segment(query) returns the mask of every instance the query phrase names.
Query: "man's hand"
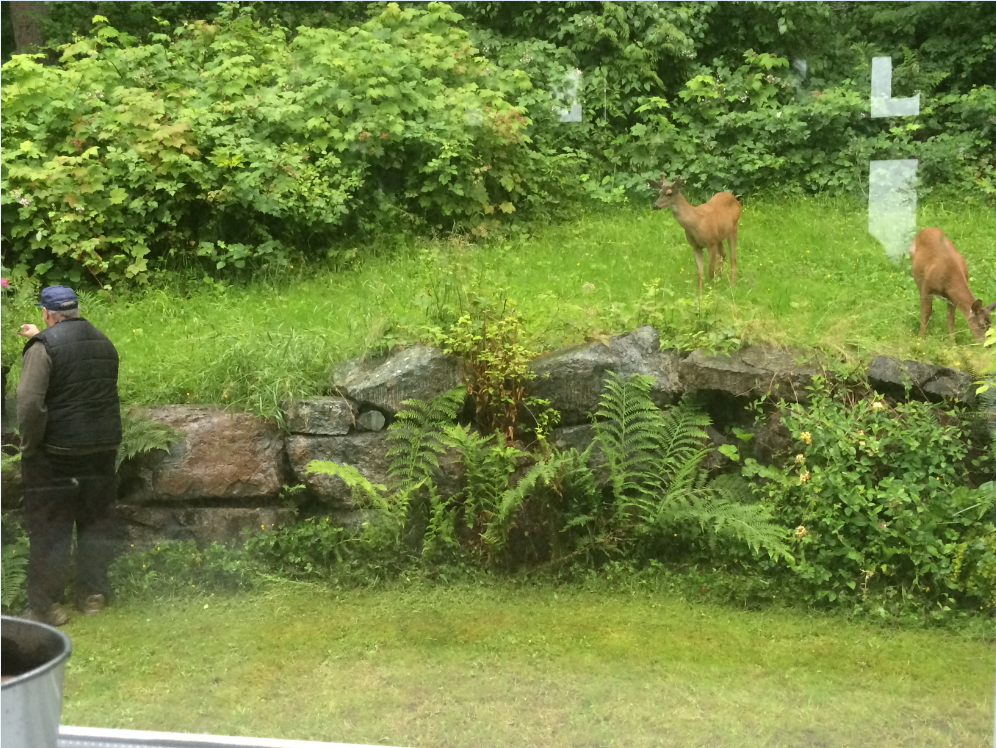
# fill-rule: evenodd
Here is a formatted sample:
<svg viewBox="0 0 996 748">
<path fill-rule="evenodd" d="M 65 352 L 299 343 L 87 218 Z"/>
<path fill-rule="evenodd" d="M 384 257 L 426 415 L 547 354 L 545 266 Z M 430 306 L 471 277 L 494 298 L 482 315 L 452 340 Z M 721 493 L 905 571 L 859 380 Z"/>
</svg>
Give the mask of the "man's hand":
<svg viewBox="0 0 996 748">
<path fill-rule="evenodd" d="M 18 335 L 28 338 L 32 338 L 39 333 L 37 326 L 32 324 L 24 324 L 18 331 Z"/>
</svg>

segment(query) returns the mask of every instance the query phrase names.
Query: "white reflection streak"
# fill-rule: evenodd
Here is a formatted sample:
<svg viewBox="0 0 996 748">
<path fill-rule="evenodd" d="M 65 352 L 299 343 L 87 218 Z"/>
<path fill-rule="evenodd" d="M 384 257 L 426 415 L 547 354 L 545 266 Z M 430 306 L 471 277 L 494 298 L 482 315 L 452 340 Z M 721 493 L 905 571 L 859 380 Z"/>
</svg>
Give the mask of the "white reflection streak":
<svg viewBox="0 0 996 748">
<path fill-rule="evenodd" d="M 871 161 L 869 173 L 869 197 L 868 230 L 884 247 L 889 258 L 896 259 L 902 256 L 915 233 L 917 196 L 916 191 L 916 174 L 918 161 L 914 159 Z M 872 59 L 871 93 L 871 118 L 910 116 L 919 115 L 919 94 L 913 97 L 897 99 L 892 98 L 892 62 L 890 57 L 877 57 Z"/>
<path fill-rule="evenodd" d="M 887 254 L 892 260 L 900 257 L 906 250 L 915 233 L 916 205 L 916 181 L 917 159 L 899 160 L 871 161 L 869 176 L 869 199 L 868 230 L 885 248 Z"/>
<path fill-rule="evenodd" d="M 567 87 L 565 97 L 570 104 L 568 109 L 559 109 L 561 123 L 582 122 L 582 106 L 577 102 L 577 97 L 580 86 L 582 75 L 580 69 L 575 69 L 567 72 Z"/>
<path fill-rule="evenodd" d="M 875 57 L 872 61 L 871 88 L 871 118 L 906 116 L 915 116 L 919 114 L 919 94 L 908 98 L 892 98 L 892 61 L 890 57 Z"/>
</svg>

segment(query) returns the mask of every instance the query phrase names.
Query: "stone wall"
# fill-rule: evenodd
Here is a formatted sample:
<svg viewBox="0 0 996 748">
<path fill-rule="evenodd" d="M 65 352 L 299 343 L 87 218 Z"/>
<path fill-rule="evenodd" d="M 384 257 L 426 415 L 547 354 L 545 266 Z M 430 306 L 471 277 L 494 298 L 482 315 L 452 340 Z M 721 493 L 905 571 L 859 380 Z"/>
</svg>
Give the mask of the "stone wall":
<svg viewBox="0 0 996 748">
<path fill-rule="evenodd" d="M 183 438 L 166 450 L 144 455 L 122 466 L 119 496 L 119 510 L 130 541 L 141 546 L 165 539 L 230 540 L 243 528 L 291 522 L 294 513 L 281 502 L 284 486 L 305 485 L 307 498 L 347 525 L 360 518 L 350 493 L 340 479 L 305 474 L 310 460 L 326 460 L 353 465 L 372 482 L 386 483 L 389 464 L 386 428 L 408 398 L 429 399 L 462 383 L 459 361 L 422 345 L 374 359 L 353 359 L 336 367 L 328 390 L 336 395 L 298 400 L 286 404 L 283 428 L 271 421 L 213 406 L 164 406 L 146 410 L 148 415 L 185 432 Z M 715 444 L 728 443 L 719 431 L 729 425 L 750 426 L 753 417 L 745 407 L 753 400 L 766 394 L 802 402 L 813 376 L 824 370 L 817 352 L 748 346 L 728 355 L 660 350 L 658 331 L 643 327 L 603 343 L 573 346 L 539 357 L 533 364 L 538 375 L 529 394 L 548 399 L 563 417 L 551 440 L 559 448 L 585 448 L 593 438 L 589 414 L 596 409 L 607 372 L 654 375 L 653 401 L 661 407 L 671 406 L 686 393 L 696 393 L 718 428 L 709 430 Z M 887 397 L 904 398 L 909 384 L 911 397 L 937 402 L 970 403 L 974 398 L 971 377 L 961 372 L 919 363 L 875 357 L 866 370 L 870 383 Z M 756 433 L 756 451 L 760 459 L 784 447 L 787 434 L 775 411 Z M 456 455 L 443 455 L 437 479 L 443 491 L 457 491 L 460 479 Z M 4 509 L 16 506 L 20 497 L 19 474 L 4 473 L 2 492 Z M 721 469 L 728 460 L 714 449 L 708 466 Z M 595 473 L 604 472 L 604 462 L 596 451 L 592 456 Z M 9 407 L 4 441 L 10 441 Z"/>
</svg>

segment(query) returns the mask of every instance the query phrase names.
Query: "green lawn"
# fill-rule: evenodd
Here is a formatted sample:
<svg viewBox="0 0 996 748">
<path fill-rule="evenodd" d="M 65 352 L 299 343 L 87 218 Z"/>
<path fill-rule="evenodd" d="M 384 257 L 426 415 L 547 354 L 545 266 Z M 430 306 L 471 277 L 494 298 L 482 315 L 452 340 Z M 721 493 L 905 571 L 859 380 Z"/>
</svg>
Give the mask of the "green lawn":
<svg viewBox="0 0 996 748">
<path fill-rule="evenodd" d="M 86 313 L 119 347 L 122 362 L 121 389 L 128 402 L 152 404 L 190 402 L 236 404 L 270 412 L 282 396 L 317 394 L 326 389 L 332 364 L 390 340 L 405 339 L 461 287 L 466 293 L 513 300 L 539 350 L 579 340 L 596 329 L 619 333 L 637 325 L 636 308 L 646 285 L 655 279 L 674 296 L 660 312 L 678 329 L 704 324 L 698 315 L 744 339 L 794 345 L 823 345 L 846 354 L 877 352 L 967 367 L 981 355 L 959 313 L 957 322 L 958 346 L 947 343 L 944 306 L 938 301 L 926 342 L 918 342 L 919 304 L 907 257 L 893 265 L 867 231 L 867 209 L 849 201 L 798 198 L 790 201 L 745 203 L 741 220 L 737 286 L 717 279 L 698 310 L 693 255 L 672 215 L 642 206 L 582 216 L 566 224 L 543 228 L 531 237 L 479 249 L 449 241 L 373 255 L 362 249 L 351 269 L 337 272 L 311 265 L 270 272 L 247 286 L 216 287 L 194 282 L 120 294 L 114 306 L 90 299 Z M 918 226 L 941 225 L 968 261 L 972 290 L 987 303 L 996 299 L 996 210 L 966 203 L 949 208 L 929 204 L 921 208 Z"/>
<path fill-rule="evenodd" d="M 505 585 L 366 590 L 336 594 L 323 588 L 301 585 L 227 598 L 212 597 L 153 604 L 127 603 L 95 618 L 74 620 L 65 629 L 75 645 L 65 684 L 63 724 L 418 746 L 731 746 L 945 746 L 965 748 L 990 746 L 993 731 L 994 657 L 992 646 L 952 632 L 891 630 L 787 611 L 744 612 L 662 596 Z"/>
</svg>

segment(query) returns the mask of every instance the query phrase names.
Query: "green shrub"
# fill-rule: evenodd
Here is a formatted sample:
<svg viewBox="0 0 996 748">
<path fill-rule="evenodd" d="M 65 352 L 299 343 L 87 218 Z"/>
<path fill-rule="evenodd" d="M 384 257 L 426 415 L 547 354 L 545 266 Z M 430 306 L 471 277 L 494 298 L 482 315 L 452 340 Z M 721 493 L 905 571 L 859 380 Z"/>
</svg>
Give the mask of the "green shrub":
<svg viewBox="0 0 996 748">
<path fill-rule="evenodd" d="M 796 446 L 769 467 L 747 458 L 743 473 L 754 480 L 755 492 L 784 523 L 794 526 L 797 549 L 793 570 L 804 585 L 808 600 L 829 602 L 862 600 L 872 591 L 899 598 L 910 595 L 947 604 L 966 594 L 978 596 L 989 563 L 985 556 L 985 536 L 978 525 L 994 507 L 993 495 L 972 487 L 970 468 L 992 472 L 993 462 L 984 455 L 972 465 L 968 417 L 961 411 L 940 412 L 930 404 L 914 401 L 892 405 L 873 392 L 861 396 L 842 388 L 831 390 L 824 379 L 816 377 L 807 405 L 780 403 L 784 422 Z M 956 558 L 963 558 L 976 570 L 972 590 L 954 567 Z"/>
<path fill-rule="evenodd" d="M 292 579 L 328 579 L 334 571 L 350 558 L 349 547 L 355 540 L 355 533 L 329 522 L 329 517 L 310 517 L 291 525 L 268 529 L 252 530 L 244 533 L 245 553 L 267 572 Z"/>
<path fill-rule="evenodd" d="M 192 592 L 236 591 L 251 588 L 256 570 L 245 552 L 238 548 L 227 547 L 216 542 L 199 549 L 195 541 L 160 542 L 154 548 L 130 552 L 118 557 L 110 567 L 109 578 L 116 597 L 123 599 L 135 599 L 178 596 Z"/>
<path fill-rule="evenodd" d="M 441 3 L 430 3 L 425 10 L 389 4 L 367 22 L 349 30 L 301 28 L 295 36 L 276 24 L 262 25 L 249 10 L 226 5 L 212 24 L 199 21 L 151 35 L 145 45 L 95 19 L 96 30 L 64 48 L 60 66 L 43 65 L 27 56 L 16 56 L 3 66 L 3 213 L 9 265 L 78 283 L 84 271 L 104 279 L 144 279 L 159 261 L 194 262 L 225 273 L 267 264 L 286 264 L 292 251 L 324 256 L 346 232 L 375 228 L 475 226 L 529 208 L 542 209 L 558 189 L 571 189 L 571 158 L 538 152 L 525 132 L 530 120 L 508 99 L 532 84 L 521 71 L 497 69 L 475 53 L 458 15 Z"/>
</svg>

